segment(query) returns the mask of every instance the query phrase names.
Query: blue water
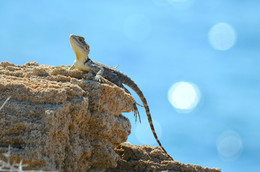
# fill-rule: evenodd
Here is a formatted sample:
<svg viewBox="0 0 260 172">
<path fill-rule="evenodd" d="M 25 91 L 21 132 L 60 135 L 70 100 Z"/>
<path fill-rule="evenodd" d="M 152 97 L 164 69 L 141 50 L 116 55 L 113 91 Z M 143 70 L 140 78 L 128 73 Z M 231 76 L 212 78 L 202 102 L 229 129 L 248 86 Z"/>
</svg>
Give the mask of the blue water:
<svg viewBox="0 0 260 172">
<path fill-rule="evenodd" d="M 68 38 L 71 33 L 84 36 L 91 47 L 90 57 L 94 60 L 112 66 L 120 65 L 118 69 L 132 77 L 143 91 L 147 98 L 160 139 L 168 152 L 178 161 L 212 167 L 217 167 L 229 172 L 260 171 L 260 103 L 260 48 L 260 1 L 216 0 L 205 1 L 199 0 L 148 0 L 140 1 L 136 0 L 128 1 L 110 0 L 88 1 L 48 0 L 42 1 L 22 0 L 13 0 L 11 1 L 0 1 L 0 61 L 8 61 L 20 65 L 30 61 L 36 61 L 41 64 L 45 64 L 58 66 L 62 64 L 71 65 L 75 57 L 69 43 Z M 168 100 L 168 90 L 175 83 L 182 81 L 193 83 L 198 87 L 201 97 L 197 106 L 188 113 L 182 113 L 172 106 Z M 150 138 L 151 132 L 146 123 L 146 118 L 144 110 L 140 108 L 143 124 L 134 123 L 133 113 L 124 114 L 131 119 L 132 127 L 132 133 L 127 141 L 136 144 L 150 144 L 157 146 L 156 142 Z M 228 32 L 223 34 L 216 33 L 215 37 L 221 39 L 218 45 L 228 49 L 220 50 L 209 41 L 209 31 L 219 23 L 223 23 L 231 27 L 233 35 Z M 136 101 L 141 102 L 135 94 Z M 230 47 L 225 47 L 227 43 Z"/>
</svg>

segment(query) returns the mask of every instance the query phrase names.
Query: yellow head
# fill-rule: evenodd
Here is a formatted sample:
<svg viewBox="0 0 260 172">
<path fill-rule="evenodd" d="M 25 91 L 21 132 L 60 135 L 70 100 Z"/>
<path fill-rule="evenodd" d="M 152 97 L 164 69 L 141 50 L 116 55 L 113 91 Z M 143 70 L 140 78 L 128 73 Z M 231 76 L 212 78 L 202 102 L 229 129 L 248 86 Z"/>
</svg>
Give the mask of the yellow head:
<svg viewBox="0 0 260 172">
<path fill-rule="evenodd" d="M 89 51 L 90 53 L 90 48 L 88 44 L 85 41 L 84 37 L 79 36 L 71 34 L 69 38 L 71 46 L 73 50 L 76 55 L 77 60 L 80 61 L 85 61 L 88 57 Z"/>
</svg>

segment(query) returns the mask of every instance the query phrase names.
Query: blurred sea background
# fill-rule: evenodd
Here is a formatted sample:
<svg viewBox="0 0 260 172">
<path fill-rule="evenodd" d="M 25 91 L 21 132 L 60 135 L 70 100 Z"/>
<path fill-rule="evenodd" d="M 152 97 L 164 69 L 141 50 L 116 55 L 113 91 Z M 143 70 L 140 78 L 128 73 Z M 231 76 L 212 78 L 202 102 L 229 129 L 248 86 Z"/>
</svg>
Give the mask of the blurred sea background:
<svg viewBox="0 0 260 172">
<path fill-rule="evenodd" d="M 89 56 L 94 60 L 110 66 L 115 66 L 119 65 L 118 69 L 132 78 L 144 92 L 150 107 L 156 130 L 164 147 L 175 160 L 185 163 L 198 164 L 204 166 L 221 168 L 223 172 L 243 172 L 248 171 L 255 172 L 260 171 L 260 59 L 260 1 L 256 0 L 241 1 L 241 0 L 138 0 L 125 1 L 113 0 L 108 1 L 102 0 L 93 1 L 87 0 L 54 0 L 37 1 L 29 0 L 0 0 L 0 61 L 7 61 L 19 65 L 33 61 L 43 64 L 58 66 L 62 65 L 71 65 L 75 58 L 68 39 L 70 34 L 82 35 L 89 44 L 91 51 Z M 139 145 L 144 144 L 158 146 L 149 127 L 144 109 L 139 107 L 143 123 L 135 123 L 133 113 L 124 113 L 131 121 L 132 132 L 128 140 L 131 144 Z M 133 93 L 137 101 L 141 103 L 140 99 Z"/>
</svg>

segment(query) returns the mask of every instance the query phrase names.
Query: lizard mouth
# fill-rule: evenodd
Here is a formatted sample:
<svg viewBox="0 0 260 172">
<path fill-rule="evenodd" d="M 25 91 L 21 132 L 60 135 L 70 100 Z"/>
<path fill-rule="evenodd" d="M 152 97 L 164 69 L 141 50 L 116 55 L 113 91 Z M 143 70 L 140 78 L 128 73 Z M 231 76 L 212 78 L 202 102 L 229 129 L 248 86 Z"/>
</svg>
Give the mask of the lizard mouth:
<svg viewBox="0 0 260 172">
<path fill-rule="evenodd" d="M 76 55 L 76 57 L 79 61 L 83 56 L 83 59 L 88 56 L 90 50 L 89 49 L 89 45 L 86 43 L 84 38 L 83 37 L 71 34 L 69 38 L 71 46 L 73 50 Z"/>
<path fill-rule="evenodd" d="M 71 34 L 69 38 L 71 43 L 73 43 L 71 42 L 78 44 L 76 45 L 84 49 L 86 44 L 85 39 L 83 37 L 72 34 Z"/>
<path fill-rule="evenodd" d="M 79 45 L 80 45 L 78 40 L 77 37 L 79 36 L 71 34 L 69 38 L 70 42 L 72 41 L 78 44 Z"/>
</svg>

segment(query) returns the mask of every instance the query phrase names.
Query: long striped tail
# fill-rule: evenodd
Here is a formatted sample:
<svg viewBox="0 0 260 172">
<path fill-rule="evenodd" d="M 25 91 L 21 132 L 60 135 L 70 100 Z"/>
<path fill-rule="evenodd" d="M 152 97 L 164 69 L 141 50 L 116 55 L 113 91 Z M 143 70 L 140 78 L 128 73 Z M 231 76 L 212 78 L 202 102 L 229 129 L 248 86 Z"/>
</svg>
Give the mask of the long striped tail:
<svg viewBox="0 0 260 172">
<path fill-rule="evenodd" d="M 147 101 L 142 92 L 135 82 L 127 76 L 120 72 L 118 75 L 119 78 L 122 83 L 125 84 L 135 91 L 141 100 L 144 106 L 148 119 L 150 127 L 155 138 L 157 142 L 161 148 L 167 155 L 171 160 L 174 160 L 167 152 L 164 148 L 159 140 L 159 139 L 156 133 L 153 123 L 150 111 Z"/>
</svg>

